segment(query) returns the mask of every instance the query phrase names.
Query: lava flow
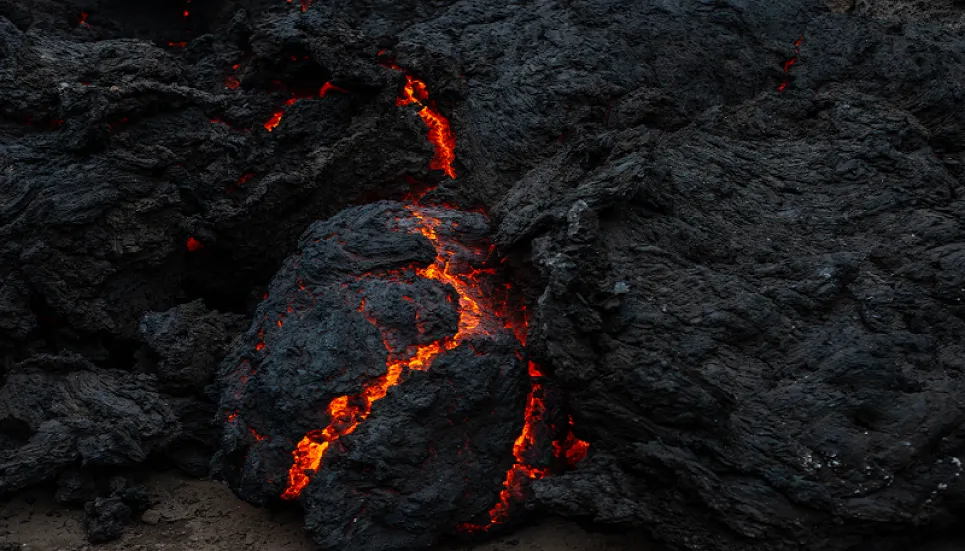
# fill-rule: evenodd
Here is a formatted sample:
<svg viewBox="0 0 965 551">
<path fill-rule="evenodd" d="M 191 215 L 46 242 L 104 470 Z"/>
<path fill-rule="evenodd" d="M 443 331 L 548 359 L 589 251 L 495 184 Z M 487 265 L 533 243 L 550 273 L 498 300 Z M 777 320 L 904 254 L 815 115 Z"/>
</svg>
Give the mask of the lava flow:
<svg viewBox="0 0 965 551">
<path fill-rule="evenodd" d="M 428 139 L 434 148 L 434 155 L 430 162 L 430 168 L 434 170 L 441 170 L 451 178 L 456 178 L 456 173 L 452 165 L 455 160 L 455 137 L 450 127 L 449 120 L 435 108 L 434 102 L 429 102 L 429 96 L 425 83 L 417 79 L 397 65 L 391 62 L 385 62 L 382 66 L 404 72 L 406 79 L 406 84 L 396 102 L 397 106 L 416 104 L 422 107 L 418 112 L 428 129 Z"/>
<path fill-rule="evenodd" d="M 433 265 L 415 269 L 417 276 L 437 281 L 454 288 L 459 298 L 459 318 L 457 334 L 427 344 L 412 346 L 406 350 L 403 357 L 397 357 L 383 335 L 389 355 L 386 364 L 386 373 L 365 386 L 359 394 L 352 396 L 340 396 L 329 404 L 328 411 L 331 421 L 326 428 L 308 433 L 298 444 L 293 454 L 295 462 L 289 471 L 289 482 L 281 498 L 295 499 L 310 480 L 310 473 L 317 471 L 327 450 L 334 441 L 355 431 L 358 426 L 371 412 L 373 403 L 385 397 L 389 388 L 399 384 L 405 371 L 423 371 L 429 368 L 436 356 L 459 345 L 464 339 L 480 333 L 480 326 L 484 317 L 497 318 L 496 306 L 476 281 L 480 274 L 490 272 L 475 268 L 466 274 L 453 273 L 450 262 L 454 253 L 438 235 L 436 229 L 442 221 L 414 204 L 407 207 L 418 225 L 415 229 L 431 242 L 437 253 Z M 368 321 L 381 331 L 377 320 L 366 314 Z M 358 310 L 366 315 L 364 298 Z"/>
<path fill-rule="evenodd" d="M 272 132 L 281 122 L 284 112 L 284 108 L 292 105 L 300 99 L 305 99 L 312 96 L 299 97 L 294 95 L 284 103 L 284 107 L 275 112 L 269 120 L 262 125 L 268 132 Z M 335 91 L 348 94 L 348 90 L 335 85 L 330 82 L 325 82 L 318 92 L 318 97 L 323 98 L 330 92 Z"/>
<path fill-rule="evenodd" d="M 789 74 L 790 68 L 798 62 L 800 47 L 803 42 L 803 36 L 802 34 L 795 43 L 794 48 L 795 55 L 790 59 L 784 62 L 783 67 L 784 73 Z M 781 92 L 786 88 L 789 83 L 790 82 L 786 80 L 780 84 L 778 91 Z"/>
<path fill-rule="evenodd" d="M 418 277 L 434 280 L 455 290 L 459 300 L 457 332 L 427 344 L 410 346 L 401 354 L 396 354 L 376 319 L 367 312 L 364 297 L 357 308 L 380 332 L 388 353 L 385 374 L 366 384 L 358 394 L 335 397 L 328 405 L 329 424 L 325 428 L 311 431 L 296 444 L 286 487 L 281 497 L 289 500 L 297 498 L 321 466 L 326 453 L 340 438 L 352 434 L 371 413 L 373 404 L 387 395 L 389 389 L 401 383 L 406 372 L 427 370 L 439 354 L 455 348 L 467 338 L 487 334 L 492 327 L 503 326 L 514 331 L 521 345 L 525 345 L 526 320 L 516 324 L 481 283 L 481 276 L 493 274 L 491 269 L 470 268 L 457 272 L 454 249 L 440 234 L 443 220 L 433 214 L 433 210 L 419 206 L 420 195 L 406 201 L 406 207 L 416 225 L 412 230 L 421 233 L 434 247 L 437 255 L 431 265 L 413 268 Z M 509 519 L 511 503 L 523 497 L 525 481 L 542 478 L 550 473 L 550 468 L 532 466 L 527 459 L 539 444 L 536 437 L 540 427 L 547 424 L 543 375 L 533 362 L 529 362 L 529 374 L 532 386 L 526 401 L 523 430 L 513 445 L 514 464 L 508 471 L 497 503 L 489 512 L 489 523 L 484 525 L 462 524 L 457 528 L 469 532 L 484 531 Z M 445 118 L 430 105 L 425 83 L 406 73 L 406 83 L 396 105 L 419 104 L 422 108 L 419 112 L 429 129 L 429 138 L 435 147 L 435 155 L 429 166 L 455 178 L 453 166 L 455 139 Z M 572 466 L 584 457 L 589 444 L 576 438 L 571 429 L 565 440 L 553 443 L 554 455 Z M 276 126 L 282 116 L 280 112 L 270 122 Z M 384 64 L 392 69 L 403 70 L 394 64 Z M 264 349 L 264 342 L 259 342 L 257 350 Z M 319 95 L 325 95 L 327 83 Z M 495 325 L 486 322 L 504 320 Z"/>
</svg>

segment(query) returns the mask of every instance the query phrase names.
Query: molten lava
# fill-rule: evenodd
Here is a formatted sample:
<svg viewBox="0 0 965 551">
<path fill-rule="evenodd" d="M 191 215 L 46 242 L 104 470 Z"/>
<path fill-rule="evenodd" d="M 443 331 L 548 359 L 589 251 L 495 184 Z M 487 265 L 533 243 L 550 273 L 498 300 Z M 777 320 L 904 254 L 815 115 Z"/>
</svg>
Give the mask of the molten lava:
<svg viewBox="0 0 965 551">
<path fill-rule="evenodd" d="M 546 411 L 543 386 L 540 381 L 543 375 L 533 362 L 529 362 L 529 372 L 532 387 L 527 398 L 523 430 L 513 445 L 514 465 L 508 470 L 498 501 L 489 512 L 490 523 L 484 525 L 462 524 L 457 528 L 461 531 L 472 533 L 485 531 L 496 525 L 503 523 L 509 518 L 510 506 L 513 501 L 522 500 L 525 480 L 541 479 L 549 474 L 549 470 L 529 466 L 526 458 L 537 445 L 535 434 L 537 427 L 544 424 L 544 415 Z"/>
<path fill-rule="evenodd" d="M 481 281 L 496 272 L 491 269 L 467 268 L 463 262 L 456 262 L 453 243 L 449 242 L 444 229 L 447 222 L 435 214 L 439 211 L 421 206 L 422 193 L 406 199 L 405 205 L 414 226 L 409 231 L 421 233 L 437 251 L 434 261 L 427 266 L 410 267 L 417 277 L 433 280 L 453 289 L 459 301 L 457 333 L 426 344 L 413 345 L 399 353 L 389 342 L 389 336 L 374 316 L 367 309 L 364 295 L 357 309 L 380 333 L 388 353 L 385 373 L 364 385 L 358 393 L 340 396 L 330 401 L 326 409 L 329 421 L 325 427 L 308 432 L 295 446 L 286 486 L 281 495 L 282 499 L 296 499 L 322 466 L 327 451 L 342 438 L 353 433 L 371 413 L 374 403 L 387 396 L 389 389 L 403 382 L 409 372 L 428 370 L 439 355 L 473 337 L 486 334 L 498 326 L 513 330 L 521 345 L 525 345 L 526 325 L 525 312 L 520 308 L 521 316 L 508 315 L 506 305 L 498 301 Z M 548 476 L 551 468 L 534 466 L 528 461 L 540 446 L 549 444 L 538 437 L 548 425 L 543 372 L 532 362 L 528 362 L 531 387 L 526 400 L 523 429 L 512 447 L 514 463 L 507 473 L 498 501 L 489 512 L 489 522 L 483 525 L 465 524 L 458 526 L 461 530 L 471 532 L 484 531 L 509 519 L 511 503 L 523 498 L 528 481 Z M 429 166 L 454 178 L 455 140 L 447 119 L 436 110 L 424 82 L 405 72 L 406 83 L 397 100 L 399 106 L 415 104 L 421 107 L 419 113 L 429 130 L 428 138 L 434 147 L 434 156 Z M 571 427 L 565 439 L 553 443 L 554 456 L 572 466 L 586 456 L 588 444 L 576 438 Z M 278 110 L 264 126 L 270 132 L 280 123 L 284 111 Z M 327 81 L 319 91 L 320 98 L 332 91 L 347 92 Z M 258 331 L 257 352 L 265 351 L 264 328 Z M 303 12 L 310 4 L 310 0 L 302 0 Z M 393 69 L 403 71 L 395 64 L 384 64 Z M 257 441 L 265 438 L 251 430 Z M 285 105 L 293 104 L 298 98 L 292 97 Z M 402 296 L 403 300 L 412 301 L 412 297 Z M 280 317 L 276 324 L 284 326 Z"/>
<path fill-rule="evenodd" d="M 424 82 L 415 78 L 393 63 L 382 63 L 385 67 L 404 72 L 406 79 L 406 84 L 396 102 L 400 106 L 412 104 L 416 104 L 422 107 L 418 112 L 428 129 L 428 138 L 434 149 L 434 155 L 430 162 L 430 168 L 434 170 L 441 170 L 451 178 L 456 178 L 456 173 L 452 165 L 455 160 L 455 137 L 450 127 L 449 120 L 435 108 L 434 102 L 430 102 L 428 91 Z"/>
<path fill-rule="evenodd" d="M 283 115 L 283 111 L 276 111 L 268 121 L 263 124 L 264 128 L 269 132 L 272 132 L 279 124 L 281 120 Z"/>
<path fill-rule="evenodd" d="M 78 25 L 84 26 L 88 25 L 87 20 L 89 16 L 89 14 L 85 12 L 81 12 L 79 20 Z"/>
<path fill-rule="evenodd" d="M 795 55 L 790 59 L 784 62 L 783 67 L 784 73 L 789 74 L 790 68 L 794 66 L 798 61 L 799 57 L 800 48 L 804 38 L 802 34 L 794 44 L 794 49 Z M 789 82 L 786 80 L 779 85 L 778 91 L 781 92 L 788 86 Z"/>
<path fill-rule="evenodd" d="M 333 91 L 344 93 L 348 93 L 348 90 L 342 88 L 335 85 L 330 82 L 325 82 L 321 88 L 319 92 L 319 97 L 324 98 L 328 92 Z"/>
<path fill-rule="evenodd" d="M 404 374 L 409 371 L 423 371 L 429 368 L 436 356 L 459 345 L 464 339 L 478 334 L 477 330 L 485 316 L 495 319 L 497 315 L 495 304 L 487 296 L 477 281 L 478 274 L 490 272 L 476 269 L 464 274 L 454 273 L 451 264 L 453 252 L 438 235 L 436 228 L 444 222 L 412 203 L 407 208 L 418 224 L 415 229 L 434 245 L 437 255 L 432 265 L 414 270 L 418 276 L 434 280 L 454 288 L 459 297 L 459 318 L 457 334 L 426 344 L 411 346 L 399 357 L 395 355 L 384 334 L 383 340 L 389 353 L 386 365 L 386 373 L 366 385 L 361 392 L 353 396 L 340 396 L 332 401 L 327 409 L 331 421 L 326 428 L 310 432 L 297 444 L 287 486 L 281 497 L 285 499 L 296 499 L 310 480 L 310 476 L 319 469 L 325 454 L 333 442 L 355 431 L 358 426 L 371 412 L 373 404 L 387 395 L 388 389 L 400 383 Z M 377 320 L 367 315 L 368 321 L 381 331 Z M 357 310 L 366 314 L 364 299 Z"/>
<path fill-rule="evenodd" d="M 186 245 L 186 249 L 187 248 L 189 252 L 196 252 L 200 250 L 204 247 L 202 243 L 192 236 L 187 239 Z"/>
</svg>

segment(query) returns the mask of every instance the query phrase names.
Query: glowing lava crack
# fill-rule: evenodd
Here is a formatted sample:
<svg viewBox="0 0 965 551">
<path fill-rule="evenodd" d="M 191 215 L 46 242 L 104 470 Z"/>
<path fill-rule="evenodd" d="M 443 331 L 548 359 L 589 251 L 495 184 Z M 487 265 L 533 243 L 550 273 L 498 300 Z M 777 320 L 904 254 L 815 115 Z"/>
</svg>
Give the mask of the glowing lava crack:
<svg viewBox="0 0 965 551">
<path fill-rule="evenodd" d="M 223 363 L 220 376 L 225 429 L 215 468 L 243 498 L 256 502 L 299 499 L 305 509 L 306 524 L 320 546 L 347 550 L 364 549 L 370 539 L 389 538 L 400 548 L 426 547 L 444 533 L 485 531 L 511 520 L 514 503 L 526 499 L 529 482 L 574 465 L 586 454 L 587 444 L 575 437 L 541 369 L 526 358 L 524 347 L 527 328 L 522 305 L 512 286 L 497 277 L 488 221 L 484 214 L 421 204 L 417 198 L 404 203 L 382 202 L 349 209 L 325 221 L 314 223 L 301 238 L 298 253 L 287 259 L 258 308 L 252 328 Z M 407 74 L 398 105 L 418 104 L 436 152 L 431 167 L 453 177 L 454 140 L 447 121 L 433 108 L 423 82 Z M 399 531 L 401 521 L 419 528 Z"/>
</svg>

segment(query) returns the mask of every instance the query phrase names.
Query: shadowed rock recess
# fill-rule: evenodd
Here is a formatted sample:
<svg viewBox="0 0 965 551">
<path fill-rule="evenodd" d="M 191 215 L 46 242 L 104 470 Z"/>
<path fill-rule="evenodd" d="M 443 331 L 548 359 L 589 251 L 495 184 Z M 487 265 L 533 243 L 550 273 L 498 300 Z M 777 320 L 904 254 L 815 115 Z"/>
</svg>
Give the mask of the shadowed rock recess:
<svg viewBox="0 0 965 551">
<path fill-rule="evenodd" d="M 613 529 L 644 529 L 671 548 L 715 551 L 896 550 L 955 527 L 965 510 L 965 341 L 965 79 L 965 6 L 960 1 L 678 0 L 156 0 L 0 0 L 0 495 L 51 483 L 61 504 L 86 505 L 91 541 L 109 540 L 148 503 L 133 474 L 145 464 L 219 476 L 243 499 L 266 506 L 302 507 L 313 539 L 324 549 L 379 551 L 420 549 L 448 537 L 483 537 L 547 512 Z"/>
</svg>

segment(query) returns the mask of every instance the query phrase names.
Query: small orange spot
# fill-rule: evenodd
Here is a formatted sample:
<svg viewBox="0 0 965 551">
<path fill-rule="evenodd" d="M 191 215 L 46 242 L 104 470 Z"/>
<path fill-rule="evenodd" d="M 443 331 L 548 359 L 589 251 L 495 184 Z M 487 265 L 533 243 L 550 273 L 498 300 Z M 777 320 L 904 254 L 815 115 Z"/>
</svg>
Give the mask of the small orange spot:
<svg viewBox="0 0 965 551">
<path fill-rule="evenodd" d="M 85 12 L 81 12 L 79 21 L 78 25 L 88 25 L 87 21 L 89 14 Z"/>
<path fill-rule="evenodd" d="M 225 78 L 225 86 L 230 89 L 236 89 L 240 86 L 240 82 L 238 78 L 234 75 L 230 75 Z"/>
<path fill-rule="evenodd" d="M 168 46 L 173 47 L 181 48 L 185 48 L 188 42 L 184 41 L 179 41 L 181 42 L 168 42 Z"/>
<path fill-rule="evenodd" d="M 263 125 L 268 132 L 272 132 L 279 124 L 281 120 L 283 115 L 283 111 L 279 111 L 274 113 L 270 119 Z"/>
<path fill-rule="evenodd" d="M 260 351 L 264 349 L 265 348 L 265 344 L 264 342 L 260 342 L 256 344 L 256 351 Z"/>
<path fill-rule="evenodd" d="M 183 16 L 185 17 L 189 17 L 190 13 L 188 10 L 184 10 L 183 12 Z"/>
<path fill-rule="evenodd" d="M 204 247 L 202 243 L 192 236 L 187 239 L 186 245 L 187 249 L 191 252 L 196 252 L 200 250 Z"/>
</svg>

